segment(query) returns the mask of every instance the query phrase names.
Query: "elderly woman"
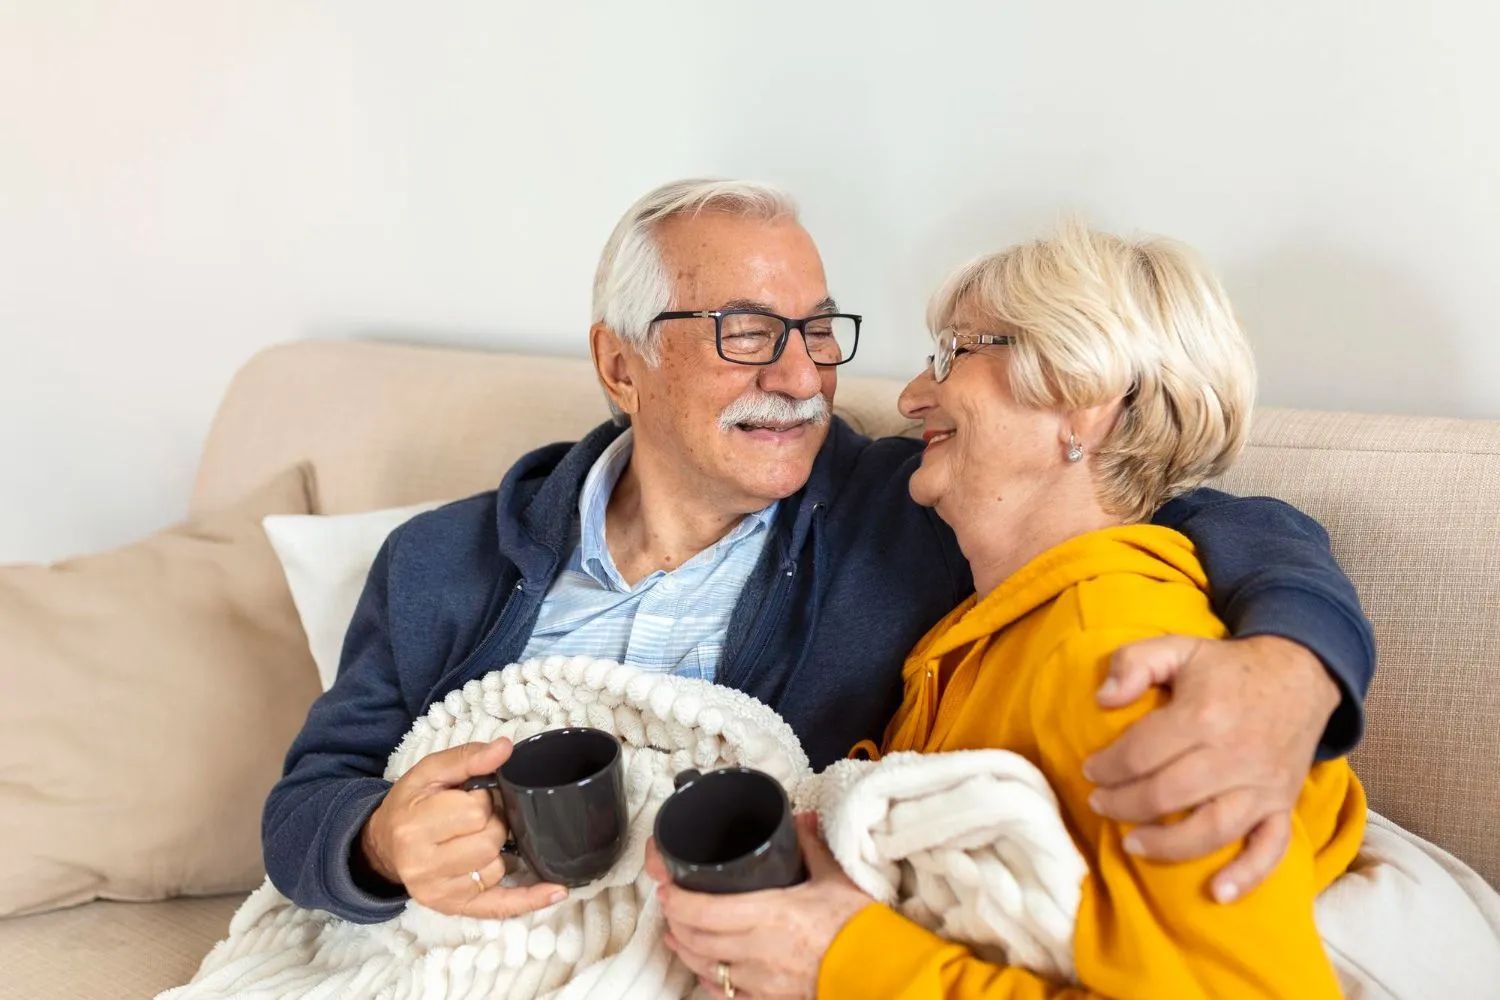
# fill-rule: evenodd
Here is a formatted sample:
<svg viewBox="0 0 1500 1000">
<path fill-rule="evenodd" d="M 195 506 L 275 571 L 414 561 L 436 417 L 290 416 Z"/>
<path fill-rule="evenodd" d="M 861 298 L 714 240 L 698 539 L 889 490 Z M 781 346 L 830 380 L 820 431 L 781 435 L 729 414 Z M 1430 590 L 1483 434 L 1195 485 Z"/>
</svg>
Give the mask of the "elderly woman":
<svg viewBox="0 0 1500 1000">
<path fill-rule="evenodd" d="M 1171 633 L 1219 639 L 1226 629 L 1211 611 L 1204 572 L 1187 537 L 1144 522 L 1161 503 L 1224 470 L 1242 447 L 1254 389 L 1252 359 L 1220 284 L 1183 247 L 1163 241 L 1133 242 L 1071 226 L 1054 239 L 1014 247 L 962 268 L 936 296 L 928 317 L 938 343 L 929 368 L 907 386 L 900 403 L 903 414 L 922 422 L 927 448 L 909 491 L 952 526 L 971 565 L 977 593 L 935 626 L 905 661 L 905 699 L 886 732 L 884 752 L 1001 748 L 1019 753 L 1045 773 L 1087 868 L 1072 944 L 1079 986 L 984 961 L 864 896 L 842 873 L 815 836 L 803 837 L 812 878 L 798 888 L 733 897 L 703 897 L 664 883 L 660 893 L 670 928 L 668 943 L 715 993 L 726 973 L 739 996 L 960 997 L 1145 996 L 1155 997 L 1338 996 L 1339 986 L 1313 923 L 1313 899 L 1356 857 L 1366 808 L 1360 784 L 1342 759 L 1314 765 L 1295 809 L 1292 846 L 1265 884 L 1227 907 L 1210 898 L 1208 880 L 1239 848 L 1172 865 L 1138 858 L 1130 826 L 1101 818 L 1091 807 L 1083 762 L 1165 698 L 1159 691 L 1125 709 L 1104 710 L 1095 699 L 1113 651 L 1141 638 Z"/>
</svg>

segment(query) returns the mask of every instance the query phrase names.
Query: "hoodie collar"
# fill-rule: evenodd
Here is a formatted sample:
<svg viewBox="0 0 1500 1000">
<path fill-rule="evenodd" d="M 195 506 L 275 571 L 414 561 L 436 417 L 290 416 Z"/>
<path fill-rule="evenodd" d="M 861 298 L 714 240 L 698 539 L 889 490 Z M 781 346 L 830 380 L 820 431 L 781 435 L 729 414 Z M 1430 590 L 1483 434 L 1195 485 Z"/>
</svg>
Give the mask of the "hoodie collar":
<svg viewBox="0 0 1500 1000">
<path fill-rule="evenodd" d="M 522 457 L 508 470 L 498 489 L 496 507 L 497 541 L 501 554 L 517 566 L 525 580 L 551 580 L 580 533 L 579 502 L 587 476 L 604 453 L 627 429 L 606 421 L 576 443 L 547 445 Z M 825 511 L 858 452 L 856 444 L 864 440 L 841 419 L 834 416 L 805 486 L 777 506 L 776 525 L 782 562 L 803 550 L 814 514 Z"/>
<path fill-rule="evenodd" d="M 1185 582 L 1205 590 L 1207 582 L 1191 541 L 1175 530 L 1148 524 L 1133 524 L 1091 531 L 1065 541 L 1039 554 L 987 595 L 966 601 L 967 610 L 924 652 L 933 659 L 998 632 L 1085 580 L 1116 573 L 1130 573 L 1166 582 Z"/>
</svg>

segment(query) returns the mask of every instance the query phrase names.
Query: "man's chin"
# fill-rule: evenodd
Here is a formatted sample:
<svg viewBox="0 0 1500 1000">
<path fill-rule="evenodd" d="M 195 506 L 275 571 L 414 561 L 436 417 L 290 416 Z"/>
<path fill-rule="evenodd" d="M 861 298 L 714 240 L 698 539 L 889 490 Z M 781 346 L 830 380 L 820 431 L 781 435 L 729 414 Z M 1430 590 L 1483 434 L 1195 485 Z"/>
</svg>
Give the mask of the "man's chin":
<svg viewBox="0 0 1500 1000">
<path fill-rule="evenodd" d="M 768 504 L 795 494 L 805 486 L 826 433 L 826 425 L 803 424 L 791 432 L 734 429 L 726 433 L 731 446 L 725 456 L 727 463 L 726 471 L 741 483 L 743 489 Z"/>
</svg>

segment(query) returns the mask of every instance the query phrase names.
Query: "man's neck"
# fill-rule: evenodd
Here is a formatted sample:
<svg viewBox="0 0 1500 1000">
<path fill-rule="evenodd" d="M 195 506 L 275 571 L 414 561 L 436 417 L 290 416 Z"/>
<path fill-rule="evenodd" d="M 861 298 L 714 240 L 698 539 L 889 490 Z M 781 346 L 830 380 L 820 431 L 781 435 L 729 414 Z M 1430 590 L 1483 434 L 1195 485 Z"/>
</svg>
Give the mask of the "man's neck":
<svg viewBox="0 0 1500 1000">
<path fill-rule="evenodd" d="M 637 442 L 628 464 L 612 491 L 607 507 L 605 540 L 618 573 L 629 587 L 657 570 L 672 571 L 727 535 L 745 516 L 744 511 L 726 510 L 723 504 L 683 483 Z"/>
</svg>

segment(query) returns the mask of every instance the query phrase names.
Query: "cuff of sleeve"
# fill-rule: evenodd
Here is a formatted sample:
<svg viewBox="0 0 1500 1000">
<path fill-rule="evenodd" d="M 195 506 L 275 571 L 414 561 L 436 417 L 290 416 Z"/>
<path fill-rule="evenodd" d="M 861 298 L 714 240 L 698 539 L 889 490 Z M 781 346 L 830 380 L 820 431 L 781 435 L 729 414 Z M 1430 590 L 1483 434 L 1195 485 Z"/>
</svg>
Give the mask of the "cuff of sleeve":
<svg viewBox="0 0 1500 1000">
<path fill-rule="evenodd" d="M 1364 729 L 1363 700 L 1374 664 L 1373 640 L 1364 621 L 1353 621 L 1341 605 L 1305 588 L 1277 587 L 1241 597 L 1243 611 L 1236 621 L 1235 638 L 1274 634 L 1302 646 L 1318 657 L 1340 690 L 1340 701 L 1326 727 L 1317 752 L 1317 760 L 1333 759 L 1347 754 L 1358 744 Z"/>
<path fill-rule="evenodd" d="M 820 999 L 848 997 L 852 1000 L 867 1000 L 871 996 L 893 995 L 900 987 L 915 982 L 939 952 L 956 947 L 881 904 L 872 902 L 846 923 L 835 938 L 820 964 L 817 995 Z"/>
<path fill-rule="evenodd" d="M 324 867 L 327 893 L 338 907 L 337 915 L 354 923 L 365 924 L 379 923 L 394 918 L 402 911 L 409 899 L 401 886 L 385 882 L 368 869 L 359 853 L 358 839 L 365 823 L 390 789 L 390 783 L 378 778 L 359 781 L 359 787 L 337 804 L 329 821 L 328 850 Z"/>
</svg>

